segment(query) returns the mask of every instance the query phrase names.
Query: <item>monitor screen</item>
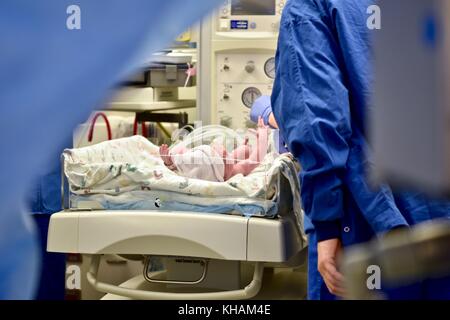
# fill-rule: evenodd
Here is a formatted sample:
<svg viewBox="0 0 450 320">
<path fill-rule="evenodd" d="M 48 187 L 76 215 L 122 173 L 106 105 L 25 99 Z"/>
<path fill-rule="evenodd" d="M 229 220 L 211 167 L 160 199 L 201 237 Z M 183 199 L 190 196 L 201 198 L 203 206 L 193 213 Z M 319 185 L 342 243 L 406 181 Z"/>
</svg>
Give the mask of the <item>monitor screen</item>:
<svg viewBox="0 0 450 320">
<path fill-rule="evenodd" d="M 231 0 L 231 15 L 235 16 L 252 15 L 275 15 L 276 4 L 276 0 Z"/>
</svg>

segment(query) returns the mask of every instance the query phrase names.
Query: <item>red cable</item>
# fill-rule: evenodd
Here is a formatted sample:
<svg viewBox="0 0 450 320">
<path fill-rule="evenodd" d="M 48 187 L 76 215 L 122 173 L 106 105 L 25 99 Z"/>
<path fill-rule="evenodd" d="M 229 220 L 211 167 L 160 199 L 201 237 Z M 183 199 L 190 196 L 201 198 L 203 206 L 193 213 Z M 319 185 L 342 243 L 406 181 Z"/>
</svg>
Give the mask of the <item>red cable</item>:
<svg viewBox="0 0 450 320">
<path fill-rule="evenodd" d="M 138 133 L 138 126 L 137 117 L 136 117 L 134 122 L 133 129 L 133 135 L 137 135 Z M 142 134 L 144 137 L 147 137 L 147 131 L 146 127 L 145 122 L 141 122 L 141 126 Z"/>
<path fill-rule="evenodd" d="M 92 142 L 94 132 L 95 124 L 99 116 L 100 117 L 101 116 L 104 120 L 106 124 L 108 137 L 108 140 L 112 140 L 112 133 L 110 123 L 107 117 L 103 112 L 98 112 L 94 117 L 91 122 L 91 125 L 88 136 L 88 142 Z"/>
</svg>

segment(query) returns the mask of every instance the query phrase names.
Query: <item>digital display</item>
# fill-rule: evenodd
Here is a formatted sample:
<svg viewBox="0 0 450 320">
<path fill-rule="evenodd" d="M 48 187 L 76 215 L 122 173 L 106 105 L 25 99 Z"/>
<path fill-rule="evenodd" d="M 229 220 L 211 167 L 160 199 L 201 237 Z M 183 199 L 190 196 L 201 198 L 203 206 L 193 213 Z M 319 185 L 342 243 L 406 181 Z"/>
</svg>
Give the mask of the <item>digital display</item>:
<svg viewBox="0 0 450 320">
<path fill-rule="evenodd" d="M 231 20 L 231 23 L 230 28 L 232 29 L 236 29 L 247 30 L 248 28 L 248 21 L 246 20 Z"/>
<path fill-rule="evenodd" d="M 276 9 L 276 0 L 231 0 L 231 15 L 236 16 L 244 16 L 259 15 L 275 15 Z"/>
</svg>

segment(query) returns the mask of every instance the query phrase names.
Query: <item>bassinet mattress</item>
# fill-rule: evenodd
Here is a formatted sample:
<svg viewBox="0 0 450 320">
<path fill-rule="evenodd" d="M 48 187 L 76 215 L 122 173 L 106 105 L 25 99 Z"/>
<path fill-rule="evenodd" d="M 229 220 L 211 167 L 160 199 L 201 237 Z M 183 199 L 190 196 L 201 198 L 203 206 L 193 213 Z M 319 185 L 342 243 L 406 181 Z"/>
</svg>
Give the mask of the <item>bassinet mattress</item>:
<svg viewBox="0 0 450 320">
<path fill-rule="evenodd" d="M 254 216 L 272 218 L 276 216 L 277 210 L 277 202 L 272 200 L 262 200 L 243 197 L 202 197 L 179 194 L 179 193 L 163 191 L 132 191 L 116 195 L 104 194 L 80 195 L 75 195 L 71 197 L 72 207 L 81 209 L 89 208 L 109 210 L 148 210 L 171 211 L 180 211 L 219 214 L 233 214 L 247 216 Z"/>
</svg>

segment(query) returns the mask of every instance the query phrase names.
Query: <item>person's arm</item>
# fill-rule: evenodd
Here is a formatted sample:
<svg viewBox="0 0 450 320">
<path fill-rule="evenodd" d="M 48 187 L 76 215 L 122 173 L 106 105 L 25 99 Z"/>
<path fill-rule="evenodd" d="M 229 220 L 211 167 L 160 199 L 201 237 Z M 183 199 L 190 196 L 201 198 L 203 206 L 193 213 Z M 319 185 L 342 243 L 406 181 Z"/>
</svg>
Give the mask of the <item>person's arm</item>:
<svg viewBox="0 0 450 320">
<path fill-rule="evenodd" d="M 325 22 L 325 18 L 306 16 L 293 18 L 291 14 L 290 20 L 283 18 L 277 55 L 277 73 L 272 97 L 273 103 L 270 107 L 281 127 L 281 131 L 288 142 L 289 149 L 300 162 L 303 168 L 302 183 L 302 198 L 306 214 L 310 217 L 317 232 L 319 241 L 339 237 L 339 219 L 342 212 L 341 202 L 342 194 L 341 185 L 346 184 L 361 212 L 376 233 L 380 234 L 399 227 L 408 225 L 395 203 L 392 193 L 388 186 L 381 186 L 377 189 L 372 189 L 367 182 L 366 168 L 371 165 L 362 133 L 352 132 L 350 114 L 350 104 L 346 81 L 342 71 L 345 65 L 341 58 L 341 51 L 330 28 Z M 335 201 L 336 205 L 332 211 L 330 201 Z M 333 193 L 337 200 L 331 199 Z"/>
<path fill-rule="evenodd" d="M 381 235 L 396 228 L 408 226 L 408 223 L 403 216 L 398 208 L 391 190 L 389 186 L 381 185 L 376 188 L 374 186 L 370 186 L 367 180 L 367 169 L 372 166 L 370 154 L 365 140 L 360 133 L 354 131 L 354 137 L 352 138 L 351 147 L 347 164 L 346 184 L 352 194 L 354 200 L 364 217 L 376 234 Z"/>
<path fill-rule="evenodd" d="M 302 200 L 305 212 L 309 217 L 315 228 L 319 242 L 340 237 L 340 220 L 344 211 L 343 182 L 349 150 L 348 141 L 351 135 L 349 96 L 341 69 L 341 63 L 336 44 L 331 29 L 318 17 L 301 17 L 294 20 L 291 15 L 282 19 L 277 56 L 277 68 L 276 79 L 272 96 L 272 108 L 283 135 L 287 141 L 289 149 L 302 165 L 301 184 Z"/>
</svg>

